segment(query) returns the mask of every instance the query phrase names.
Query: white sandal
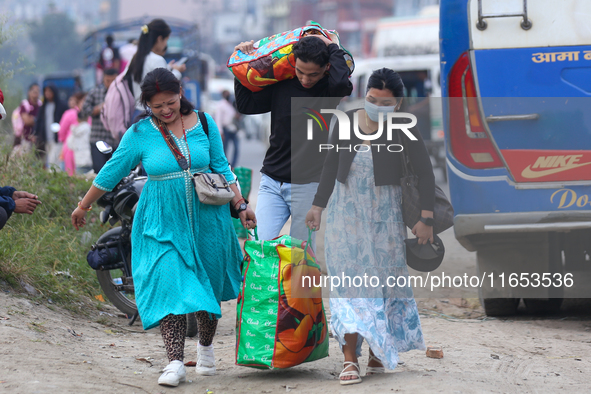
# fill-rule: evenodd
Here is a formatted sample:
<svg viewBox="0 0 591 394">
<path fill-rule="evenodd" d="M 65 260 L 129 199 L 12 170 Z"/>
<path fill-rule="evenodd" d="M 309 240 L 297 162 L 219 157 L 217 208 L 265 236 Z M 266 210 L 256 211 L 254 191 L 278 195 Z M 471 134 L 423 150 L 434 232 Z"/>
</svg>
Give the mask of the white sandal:
<svg viewBox="0 0 591 394">
<path fill-rule="evenodd" d="M 353 362 L 349 361 L 345 361 L 343 364 L 343 369 L 339 376 L 340 384 L 343 385 L 348 385 L 352 384 L 361 383 L 362 380 L 360 376 L 360 368 L 358 363 Z M 342 380 L 342 377 L 346 377 L 351 376 L 356 377 L 353 379 Z M 344 371 L 351 366 L 355 367 L 355 370 Z"/>
<path fill-rule="evenodd" d="M 367 366 L 366 369 L 366 375 L 377 374 L 385 373 L 385 368 L 384 366 L 380 367 L 373 367 Z M 369 358 L 368 363 L 372 361 L 376 361 L 382 364 L 381 360 L 380 360 L 372 354 L 369 354 Z"/>
</svg>

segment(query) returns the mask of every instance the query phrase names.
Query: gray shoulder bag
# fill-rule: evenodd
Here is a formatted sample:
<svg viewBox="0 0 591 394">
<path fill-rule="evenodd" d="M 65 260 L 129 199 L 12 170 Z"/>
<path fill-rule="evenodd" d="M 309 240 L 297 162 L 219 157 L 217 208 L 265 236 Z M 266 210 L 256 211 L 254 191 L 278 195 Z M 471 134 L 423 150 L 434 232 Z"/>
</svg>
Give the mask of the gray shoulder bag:
<svg viewBox="0 0 591 394">
<path fill-rule="evenodd" d="M 182 170 L 187 172 L 191 175 L 193 183 L 199 199 L 201 203 L 212 205 L 224 205 L 230 202 L 235 196 L 224 176 L 216 173 L 191 173 L 186 159 L 179 150 L 168 129 L 162 125 L 158 119 L 159 129 L 168 146 Z M 206 125 L 202 122 L 207 122 L 205 116 L 199 111 L 199 118 L 205 131 Z"/>
</svg>

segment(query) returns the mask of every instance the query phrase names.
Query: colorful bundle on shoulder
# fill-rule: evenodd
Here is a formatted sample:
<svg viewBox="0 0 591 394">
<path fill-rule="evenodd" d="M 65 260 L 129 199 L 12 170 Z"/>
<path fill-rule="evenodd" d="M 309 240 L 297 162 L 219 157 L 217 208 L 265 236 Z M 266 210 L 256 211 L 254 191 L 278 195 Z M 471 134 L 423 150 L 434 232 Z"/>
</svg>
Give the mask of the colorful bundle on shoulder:
<svg viewBox="0 0 591 394">
<path fill-rule="evenodd" d="M 254 53 L 246 54 L 240 51 L 233 52 L 226 65 L 243 86 L 254 92 L 260 91 L 265 87 L 286 79 L 291 79 L 295 77 L 295 62 L 291 47 L 303 37 L 311 35 L 322 35 L 328 38 L 340 47 L 345 53 L 345 59 L 352 73 L 354 69 L 354 61 L 351 53 L 341 46 L 338 34 L 335 30 L 325 30 L 318 24 L 313 24 L 264 38 L 254 44 Z"/>
<path fill-rule="evenodd" d="M 242 269 L 243 281 L 237 304 L 237 330 L 236 361 L 237 365 L 259 368 L 287 368 L 306 362 L 317 360 L 328 356 L 328 335 L 326 317 L 322 300 L 320 284 L 321 272 L 307 243 L 288 236 L 284 235 L 270 241 L 250 240 L 244 244 L 245 256 Z"/>
</svg>

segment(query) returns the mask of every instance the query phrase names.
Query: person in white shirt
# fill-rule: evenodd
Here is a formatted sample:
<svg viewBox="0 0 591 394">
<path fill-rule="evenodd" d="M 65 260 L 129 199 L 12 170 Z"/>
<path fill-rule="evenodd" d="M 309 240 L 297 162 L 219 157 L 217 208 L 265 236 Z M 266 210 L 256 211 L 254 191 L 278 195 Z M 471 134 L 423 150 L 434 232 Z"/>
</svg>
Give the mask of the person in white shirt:
<svg viewBox="0 0 591 394">
<path fill-rule="evenodd" d="M 92 170 L 92 158 L 90 146 L 90 141 L 91 127 L 88 122 L 88 118 L 81 115 L 79 111 L 78 120 L 78 124 L 72 126 L 70 135 L 66 141 L 68 148 L 74 152 L 74 157 L 76 165 L 76 171 L 79 175 L 85 174 Z"/>
<path fill-rule="evenodd" d="M 167 48 L 167 43 L 171 33 L 169 25 L 162 19 L 154 19 L 149 24 L 142 26 L 137 51 L 129 64 L 127 73 L 131 73 L 133 84 L 133 93 L 136 100 L 136 111 L 134 114 L 134 120 L 145 111 L 140 102 L 141 90 L 140 84 L 148 73 L 157 68 L 166 68 L 172 71 L 176 78 L 180 80 L 183 72 L 186 70 L 186 65 L 176 65 L 174 60 L 167 64 L 163 56 L 166 52 Z"/>
<path fill-rule="evenodd" d="M 218 129 L 223 131 L 223 148 L 227 158 L 228 156 L 229 144 L 232 143 L 234 147 L 232 160 L 230 162 L 231 167 L 234 168 L 237 162 L 239 151 L 239 140 L 237 135 L 238 129 L 234 122 L 238 113 L 230 101 L 230 92 L 225 89 L 222 93 L 223 98 L 217 106 L 215 111 L 214 118 L 218 126 Z"/>
</svg>

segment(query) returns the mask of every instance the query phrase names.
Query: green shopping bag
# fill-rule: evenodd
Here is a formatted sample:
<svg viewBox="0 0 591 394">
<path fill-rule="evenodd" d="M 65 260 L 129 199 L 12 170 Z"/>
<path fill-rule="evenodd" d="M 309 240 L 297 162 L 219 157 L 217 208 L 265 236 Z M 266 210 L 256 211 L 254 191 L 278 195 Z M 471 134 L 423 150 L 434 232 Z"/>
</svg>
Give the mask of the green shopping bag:
<svg viewBox="0 0 591 394">
<path fill-rule="evenodd" d="M 245 257 L 242 268 L 243 281 L 237 304 L 237 328 L 236 365 L 260 368 L 287 368 L 306 362 L 314 361 L 328 356 L 328 337 L 326 317 L 321 296 L 321 288 L 312 285 L 319 282 L 321 273 L 311 249 L 307 247 L 311 238 L 306 242 L 284 235 L 269 241 L 258 240 L 255 227 L 255 240 L 245 241 Z M 310 278 L 303 287 L 299 287 L 303 277 Z"/>
<path fill-rule="evenodd" d="M 243 197 L 248 200 L 248 197 L 250 193 L 252 184 L 252 170 L 248 168 L 242 167 L 237 167 L 233 169 L 233 171 L 237 178 L 241 188 L 241 192 Z M 234 227 L 237 237 L 242 238 L 247 238 L 247 231 L 242 225 L 239 219 L 232 218 L 233 223 Z"/>
</svg>

